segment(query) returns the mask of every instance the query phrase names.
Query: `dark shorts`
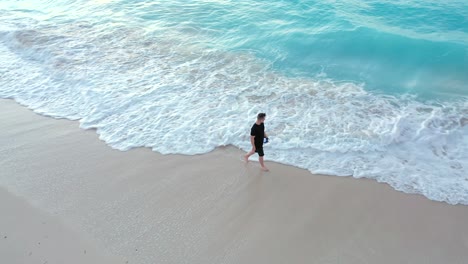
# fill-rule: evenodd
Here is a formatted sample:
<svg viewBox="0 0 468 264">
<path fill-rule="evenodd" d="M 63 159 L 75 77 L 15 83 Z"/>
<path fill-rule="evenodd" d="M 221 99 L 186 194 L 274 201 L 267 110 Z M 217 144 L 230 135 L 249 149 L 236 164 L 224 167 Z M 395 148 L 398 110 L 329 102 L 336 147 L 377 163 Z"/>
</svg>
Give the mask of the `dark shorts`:
<svg viewBox="0 0 468 264">
<path fill-rule="evenodd" d="M 259 156 L 262 157 L 264 156 L 263 146 L 256 146 L 256 148 L 255 152 L 258 153 Z"/>
</svg>

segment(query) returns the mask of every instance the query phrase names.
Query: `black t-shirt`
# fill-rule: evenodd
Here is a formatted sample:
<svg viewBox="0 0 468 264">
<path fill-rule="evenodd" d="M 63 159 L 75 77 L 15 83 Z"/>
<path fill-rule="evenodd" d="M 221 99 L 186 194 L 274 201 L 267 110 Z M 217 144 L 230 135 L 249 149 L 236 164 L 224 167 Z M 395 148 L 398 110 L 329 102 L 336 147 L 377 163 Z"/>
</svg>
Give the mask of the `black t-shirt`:
<svg viewBox="0 0 468 264">
<path fill-rule="evenodd" d="M 264 124 L 256 125 L 258 124 L 254 123 L 251 129 L 251 133 L 250 134 L 251 136 L 255 136 L 254 141 L 255 146 L 261 147 L 263 146 L 264 132 Z"/>
</svg>

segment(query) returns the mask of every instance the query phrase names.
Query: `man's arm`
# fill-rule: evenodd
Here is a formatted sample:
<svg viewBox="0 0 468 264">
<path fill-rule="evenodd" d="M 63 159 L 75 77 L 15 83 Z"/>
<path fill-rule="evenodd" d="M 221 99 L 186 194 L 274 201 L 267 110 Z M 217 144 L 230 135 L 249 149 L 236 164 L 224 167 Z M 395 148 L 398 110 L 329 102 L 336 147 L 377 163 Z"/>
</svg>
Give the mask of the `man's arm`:
<svg viewBox="0 0 468 264">
<path fill-rule="evenodd" d="M 254 140 L 255 138 L 255 136 L 251 136 L 250 138 L 251 144 L 254 150 L 255 149 L 256 149 Z"/>
<path fill-rule="evenodd" d="M 266 132 L 264 132 L 264 137 L 267 138 L 268 138 L 268 136 Z"/>
</svg>

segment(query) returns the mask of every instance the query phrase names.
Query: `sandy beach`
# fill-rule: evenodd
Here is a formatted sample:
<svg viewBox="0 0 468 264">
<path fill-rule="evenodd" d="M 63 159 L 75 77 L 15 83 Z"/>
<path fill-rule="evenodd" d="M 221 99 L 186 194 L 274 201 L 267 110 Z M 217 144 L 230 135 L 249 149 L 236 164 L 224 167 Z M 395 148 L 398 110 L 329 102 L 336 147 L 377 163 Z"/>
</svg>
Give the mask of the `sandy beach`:
<svg viewBox="0 0 468 264">
<path fill-rule="evenodd" d="M 1 236 L 0 245 L 0 258 L 1 263 L 21 264 L 24 263 L 71 263 L 75 264 L 84 263 L 125 263 L 122 259 L 105 255 L 103 250 L 98 248 L 92 239 L 87 238 L 83 232 L 79 233 L 74 232 L 72 228 L 66 227 L 60 219 L 31 206 L 28 202 L 10 193 L 3 188 L 0 188 L 0 208 L 1 212 L 0 223 Z"/>
<path fill-rule="evenodd" d="M 208 154 L 192 156 L 162 155 L 145 148 L 135 149 L 124 152 L 112 149 L 101 140 L 95 130 L 81 130 L 77 121 L 59 120 L 39 115 L 11 100 L 0 100 L 0 263 L 281 263 L 468 263 L 468 207 L 431 201 L 420 195 L 406 194 L 395 190 L 385 184 L 362 178 L 313 175 L 308 171 L 267 161 L 270 172 L 262 172 L 257 162 L 241 162 L 242 151 L 230 146 L 219 148 Z"/>
</svg>

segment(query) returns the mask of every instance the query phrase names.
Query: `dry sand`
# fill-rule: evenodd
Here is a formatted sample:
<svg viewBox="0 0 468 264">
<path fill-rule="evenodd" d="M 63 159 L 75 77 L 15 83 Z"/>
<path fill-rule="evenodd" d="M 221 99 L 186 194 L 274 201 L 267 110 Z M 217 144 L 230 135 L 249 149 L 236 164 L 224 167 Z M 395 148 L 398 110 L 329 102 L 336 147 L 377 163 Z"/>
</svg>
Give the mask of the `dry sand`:
<svg viewBox="0 0 468 264">
<path fill-rule="evenodd" d="M 38 115 L 10 100 L 0 100 L 0 186 L 9 191 L 0 190 L 0 263 L 42 263 L 35 261 L 28 262 L 28 257 L 36 256 L 35 243 L 42 241 L 40 237 L 47 234 L 60 234 L 54 242 L 58 250 L 42 250 L 36 260 L 51 260 L 47 263 L 72 263 L 77 258 L 90 257 L 81 263 L 105 263 L 108 259 L 116 263 L 264 263 L 468 263 L 468 206 L 454 206 L 429 200 L 422 196 L 405 194 L 372 180 L 330 176 L 312 175 L 307 171 L 275 163 L 266 162 L 272 172 L 261 172 L 256 161 L 245 165 L 240 159 L 242 152 L 232 147 L 220 148 L 208 154 L 195 156 L 161 155 L 144 148 L 123 152 L 114 150 L 98 139 L 96 131 L 79 129 L 76 121 L 58 120 Z M 89 248 L 89 256 L 80 255 L 85 248 Z M 42 219 L 47 219 L 47 227 L 41 227 Z M 63 256 L 67 256 L 69 261 L 58 261 Z"/>
<path fill-rule="evenodd" d="M 91 239 L 86 239 L 82 232 L 78 234 L 63 224 L 58 217 L 54 217 L 33 207 L 25 201 L 15 196 L 4 189 L 0 187 L 0 263 L 9 264 L 24 264 L 35 263 L 42 264 L 63 263 L 72 264 L 95 263 L 105 264 L 120 263 L 126 263 L 121 259 L 116 257 L 104 256 L 104 250 L 98 248 Z"/>
</svg>

